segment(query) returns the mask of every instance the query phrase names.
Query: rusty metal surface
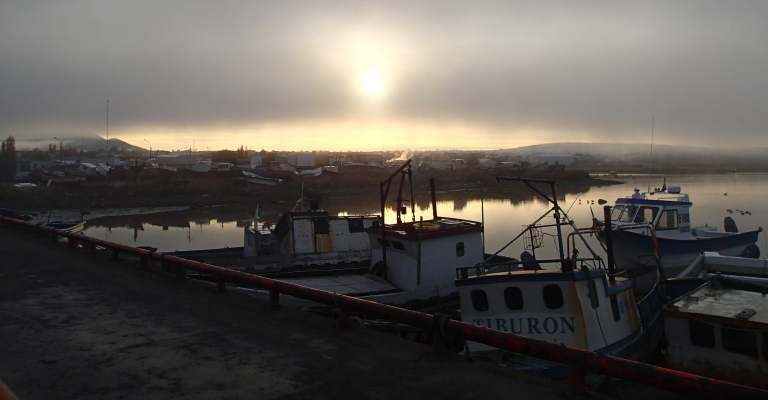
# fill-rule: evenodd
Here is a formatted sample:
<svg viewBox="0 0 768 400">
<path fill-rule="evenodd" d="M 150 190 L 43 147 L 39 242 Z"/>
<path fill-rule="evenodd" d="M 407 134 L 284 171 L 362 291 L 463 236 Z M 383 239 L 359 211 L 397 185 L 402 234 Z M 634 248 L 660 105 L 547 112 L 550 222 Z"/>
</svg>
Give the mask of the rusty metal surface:
<svg viewBox="0 0 768 400">
<path fill-rule="evenodd" d="M 434 316 L 420 312 L 408 310 L 300 286 L 263 277 L 170 256 L 164 254 L 114 243 L 78 234 L 69 233 L 58 230 L 0 216 L 3 221 L 9 221 L 20 227 L 36 229 L 80 242 L 93 243 L 114 250 L 172 265 L 176 267 L 223 277 L 230 281 L 248 282 L 262 288 L 336 307 L 342 309 L 413 326 L 419 328 L 438 331 L 455 338 L 474 341 L 510 351 L 564 364 L 573 364 L 579 368 L 676 392 L 708 399 L 723 399 L 730 398 L 763 400 L 768 397 L 768 392 L 731 383 L 583 350 L 498 331 L 444 318 L 436 321 Z"/>
</svg>

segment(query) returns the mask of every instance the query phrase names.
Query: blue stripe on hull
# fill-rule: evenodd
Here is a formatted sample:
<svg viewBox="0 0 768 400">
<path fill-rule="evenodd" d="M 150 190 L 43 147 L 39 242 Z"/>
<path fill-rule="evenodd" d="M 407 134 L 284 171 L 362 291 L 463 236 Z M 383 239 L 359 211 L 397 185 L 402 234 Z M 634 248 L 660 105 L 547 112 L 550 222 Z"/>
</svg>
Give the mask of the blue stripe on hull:
<svg viewBox="0 0 768 400">
<path fill-rule="evenodd" d="M 705 251 L 720 251 L 731 248 L 744 246 L 755 243 L 758 239 L 759 231 L 748 232 L 721 237 L 690 240 L 680 240 L 661 238 L 657 238 L 658 247 L 660 252 L 671 254 L 696 254 Z M 638 247 L 648 249 L 648 254 L 652 254 L 653 248 L 653 243 L 650 236 L 626 231 L 613 231 L 612 235 L 614 242 L 619 242 Z M 605 234 L 602 232 L 597 235 L 602 242 L 605 238 Z"/>
</svg>

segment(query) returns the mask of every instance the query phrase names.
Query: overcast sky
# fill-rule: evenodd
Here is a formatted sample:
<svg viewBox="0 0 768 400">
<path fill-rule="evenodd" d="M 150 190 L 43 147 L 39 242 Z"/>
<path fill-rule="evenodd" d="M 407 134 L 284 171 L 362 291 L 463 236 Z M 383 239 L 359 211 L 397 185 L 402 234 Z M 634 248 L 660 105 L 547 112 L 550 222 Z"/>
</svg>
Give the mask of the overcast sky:
<svg viewBox="0 0 768 400">
<path fill-rule="evenodd" d="M 553 141 L 649 143 L 655 116 L 654 142 L 718 147 L 768 146 L 768 2 L 650 1 L 624 2 L 495 2 L 191 1 L 0 1 L 0 136 L 14 135 L 20 143 L 36 138 L 105 136 L 109 96 L 109 135 L 143 147 L 179 149 L 194 145 L 199 150 L 238 147 L 296 150 L 503 148 Z"/>
</svg>

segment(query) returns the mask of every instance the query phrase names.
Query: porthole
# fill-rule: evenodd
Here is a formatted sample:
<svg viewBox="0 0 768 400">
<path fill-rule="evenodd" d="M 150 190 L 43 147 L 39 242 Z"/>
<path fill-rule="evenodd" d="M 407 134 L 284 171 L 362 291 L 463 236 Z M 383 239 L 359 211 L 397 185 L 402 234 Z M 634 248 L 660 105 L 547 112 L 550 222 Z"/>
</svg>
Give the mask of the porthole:
<svg viewBox="0 0 768 400">
<path fill-rule="evenodd" d="M 545 306 L 550 309 L 558 309 L 562 307 L 564 303 L 562 290 L 559 285 L 552 284 L 544 286 L 543 291 L 543 295 Z"/>
<path fill-rule="evenodd" d="M 471 300 L 474 307 L 476 311 L 488 311 L 489 305 L 488 299 L 485 291 L 481 290 L 472 290 L 470 294 Z"/>
</svg>

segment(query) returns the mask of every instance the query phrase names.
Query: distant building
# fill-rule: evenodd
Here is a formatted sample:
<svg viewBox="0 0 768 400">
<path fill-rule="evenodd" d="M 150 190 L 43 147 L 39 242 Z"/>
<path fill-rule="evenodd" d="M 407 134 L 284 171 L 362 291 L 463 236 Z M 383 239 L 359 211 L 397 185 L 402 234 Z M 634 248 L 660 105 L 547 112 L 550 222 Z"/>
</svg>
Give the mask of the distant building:
<svg viewBox="0 0 768 400">
<path fill-rule="evenodd" d="M 252 166 L 255 167 L 262 167 L 263 165 L 263 157 L 260 155 L 255 155 L 250 157 L 250 161 Z"/>
<path fill-rule="evenodd" d="M 315 154 L 306 154 L 292 153 L 287 156 L 287 163 L 295 168 L 311 167 L 315 167 Z"/>
<path fill-rule="evenodd" d="M 495 168 L 493 167 L 497 165 L 497 163 L 495 160 L 487 158 L 483 158 L 478 160 L 478 167 L 482 169 L 490 169 Z"/>
<path fill-rule="evenodd" d="M 575 156 L 570 154 L 554 153 L 544 153 L 540 154 L 534 154 L 528 156 L 528 162 L 532 164 L 560 165 L 565 166 L 573 164 L 575 161 Z"/>
</svg>

